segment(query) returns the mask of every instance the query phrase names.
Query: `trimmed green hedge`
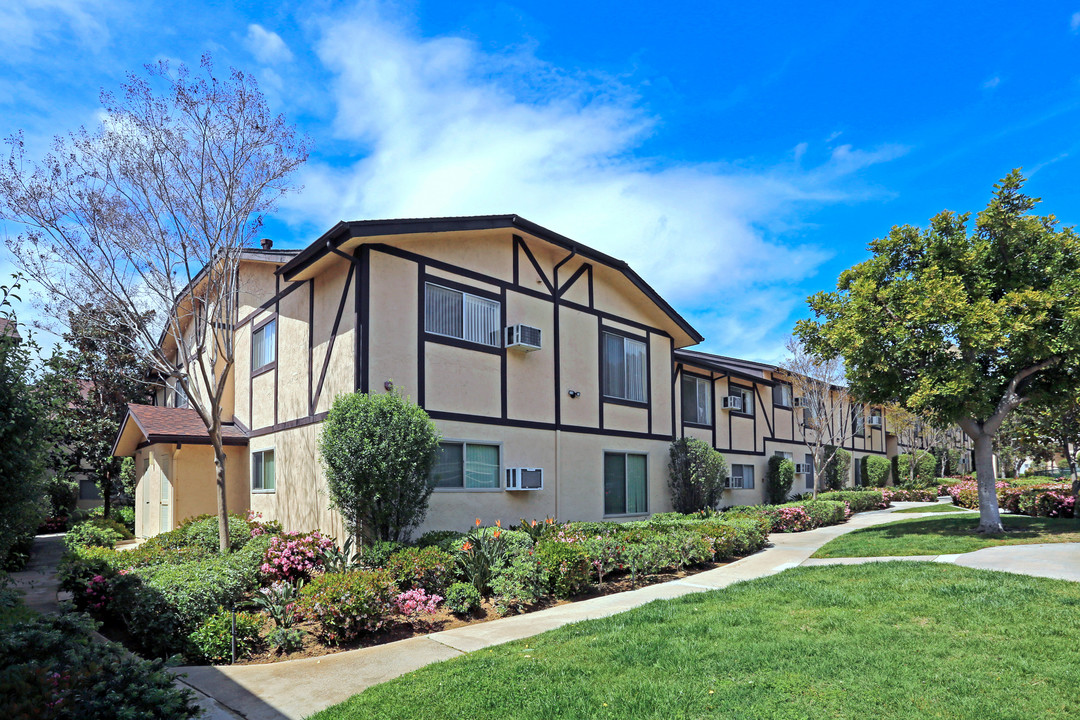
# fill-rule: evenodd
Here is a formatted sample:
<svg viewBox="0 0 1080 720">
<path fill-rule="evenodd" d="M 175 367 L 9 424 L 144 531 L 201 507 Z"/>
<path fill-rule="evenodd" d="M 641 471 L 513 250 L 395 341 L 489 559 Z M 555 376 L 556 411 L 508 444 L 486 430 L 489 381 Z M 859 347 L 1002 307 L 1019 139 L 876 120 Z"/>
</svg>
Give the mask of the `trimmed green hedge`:
<svg viewBox="0 0 1080 720">
<path fill-rule="evenodd" d="M 818 494 L 818 498 L 822 500 L 846 501 L 849 505 L 851 511 L 857 513 L 887 508 L 891 504 L 882 490 L 851 490 L 849 491 L 831 491 Z"/>
<path fill-rule="evenodd" d="M 838 524 L 845 521 L 848 515 L 847 507 L 844 502 L 828 500 L 805 500 L 778 505 L 735 506 L 724 511 L 725 517 L 762 518 L 769 522 L 769 532 L 799 532 L 823 526 Z"/>
<path fill-rule="evenodd" d="M 861 458 L 862 466 L 862 481 L 866 487 L 873 487 L 882 488 L 887 486 L 890 477 L 892 464 L 888 458 L 875 455 L 868 455 Z"/>
</svg>

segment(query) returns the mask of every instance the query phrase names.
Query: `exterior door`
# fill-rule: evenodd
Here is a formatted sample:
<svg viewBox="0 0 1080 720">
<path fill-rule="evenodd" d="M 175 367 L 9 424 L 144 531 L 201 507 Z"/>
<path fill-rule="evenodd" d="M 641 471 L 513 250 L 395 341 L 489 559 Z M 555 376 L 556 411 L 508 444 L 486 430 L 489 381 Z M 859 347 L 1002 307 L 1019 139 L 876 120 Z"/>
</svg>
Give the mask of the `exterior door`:
<svg viewBox="0 0 1080 720">
<path fill-rule="evenodd" d="M 159 526 L 158 531 L 161 533 L 171 530 L 171 483 L 168 476 L 169 462 L 167 458 L 161 458 L 159 466 L 160 467 L 159 478 Z"/>
<path fill-rule="evenodd" d="M 142 538 L 150 536 L 150 527 L 152 494 L 150 486 L 150 460 L 149 453 L 143 460 L 143 470 L 139 484 L 141 492 L 139 497 L 142 501 L 141 514 L 141 525 L 140 529 Z"/>
<path fill-rule="evenodd" d="M 805 464 L 807 464 L 809 471 L 805 477 L 806 484 L 804 489 L 812 491 L 815 487 L 813 456 L 812 454 L 805 454 Z"/>
</svg>

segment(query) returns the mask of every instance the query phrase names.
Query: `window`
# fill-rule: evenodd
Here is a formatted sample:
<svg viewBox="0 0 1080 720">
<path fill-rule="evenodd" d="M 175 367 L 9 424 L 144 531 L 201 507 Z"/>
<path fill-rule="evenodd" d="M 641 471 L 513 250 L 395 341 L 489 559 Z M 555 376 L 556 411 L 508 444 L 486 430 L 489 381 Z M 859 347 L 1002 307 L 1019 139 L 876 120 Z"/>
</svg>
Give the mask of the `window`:
<svg viewBox="0 0 1080 720">
<path fill-rule="evenodd" d="M 427 282 L 425 296 L 425 332 L 495 347 L 500 347 L 501 314 L 499 302 Z"/>
<path fill-rule="evenodd" d="M 603 381 L 604 395 L 608 397 L 642 403 L 646 402 L 646 347 L 644 342 L 613 333 L 603 332 Z"/>
<path fill-rule="evenodd" d="M 84 478 L 79 478 L 79 500 L 98 500 L 102 497 L 96 484 L 92 479 Z"/>
<path fill-rule="evenodd" d="M 174 407 L 179 408 L 185 408 L 189 407 L 189 402 L 188 397 L 180 382 L 176 381 L 174 385 Z"/>
<path fill-rule="evenodd" d="M 254 372 L 267 367 L 276 360 L 276 318 L 257 328 L 252 334 L 252 371 Z"/>
<path fill-rule="evenodd" d="M 736 489 L 754 489 L 754 468 L 752 465 L 738 464 L 732 464 L 728 479 L 726 485 L 727 488 Z"/>
<path fill-rule="evenodd" d="M 852 412 L 853 434 L 857 437 L 865 437 L 865 421 L 864 406 L 860 404 L 852 406 Z"/>
<path fill-rule="evenodd" d="M 269 493 L 274 492 L 276 488 L 275 453 L 273 449 L 254 451 L 251 456 L 251 467 L 252 491 Z"/>
<path fill-rule="evenodd" d="M 736 396 L 742 398 L 742 410 L 733 412 L 749 415 L 754 415 L 754 393 L 752 389 L 729 384 L 728 396 Z"/>
<path fill-rule="evenodd" d="M 682 417 L 685 422 L 707 425 L 711 423 L 711 381 L 704 378 L 684 375 L 682 379 Z"/>
<path fill-rule="evenodd" d="M 440 489 L 497 490 L 501 488 L 500 479 L 500 446 L 467 442 L 441 442 L 439 454 L 431 473 L 432 486 Z"/>
<path fill-rule="evenodd" d="M 779 451 L 775 451 L 774 455 L 781 457 L 794 462 L 794 458 L 793 453 L 789 452 Z"/>
<path fill-rule="evenodd" d="M 604 515 L 619 515 L 643 514 L 648 512 L 647 491 L 647 456 L 642 454 L 622 453 L 604 453 Z"/>
<path fill-rule="evenodd" d="M 793 390 L 791 385 L 785 383 L 780 383 L 773 387 L 773 404 L 784 407 L 793 407 Z"/>
</svg>

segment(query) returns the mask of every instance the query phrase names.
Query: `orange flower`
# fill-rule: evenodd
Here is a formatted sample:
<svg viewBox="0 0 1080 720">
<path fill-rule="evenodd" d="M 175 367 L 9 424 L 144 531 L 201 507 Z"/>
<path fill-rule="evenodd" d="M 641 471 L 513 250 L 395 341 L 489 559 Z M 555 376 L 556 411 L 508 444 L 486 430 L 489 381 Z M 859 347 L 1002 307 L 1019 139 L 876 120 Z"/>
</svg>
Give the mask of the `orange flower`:
<svg viewBox="0 0 1080 720">
<path fill-rule="evenodd" d="M 501 520 L 496 520 L 496 527 L 501 528 Z"/>
<path fill-rule="evenodd" d="M 537 521 L 534 519 L 531 523 L 532 528 L 537 526 Z"/>
<path fill-rule="evenodd" d="M 493 534 L 493 536 L 496 540 L 500 537 L 501 531 L 498 529 L 496 529 Z"/>
<path fill-rule="evenodd" d="M 476 526 L 479 527 L 481 523 L 481 522 L 480 518 L 476 518 L 475 523 Z"/>
<path fill-rule="evenodd" d="M 473 546 L 471 544 L 467 539 L 463 544 L 461 549 L 463 552 L 467 552 L 471 550 Z"/>
</svg>

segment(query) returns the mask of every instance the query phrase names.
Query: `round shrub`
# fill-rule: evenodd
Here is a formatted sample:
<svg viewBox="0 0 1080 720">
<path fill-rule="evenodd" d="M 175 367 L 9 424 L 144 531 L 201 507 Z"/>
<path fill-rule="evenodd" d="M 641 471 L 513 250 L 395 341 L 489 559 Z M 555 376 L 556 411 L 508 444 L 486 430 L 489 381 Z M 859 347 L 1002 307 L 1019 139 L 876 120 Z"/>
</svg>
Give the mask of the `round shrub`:
<svg viewBox="0 0 1080 720">
<path fill-rule="evenodd" d="M 479 592 L 471 583 L 456 582 L 447 589 L 443 604 L 458 615 L 467 615 L 480 607 L 482 599 Z"/>
<path fill-rule="evenodd" d="M 847 481 L 849 474 L 851 460 L 852 456 L 850 452 L 841 448 L 836 450 L 832 460 L 824 470 L 824 485 L 826 489 L 837 490 L 843 489 Z M 826 449 L 826 457 L 833 449 L 831 446 Z"/>
<path fill-rule="evenodd" d="M 540 542 L 535 549 L 535 557 L 546 574 L 551 593 L 560 598 L 567 598 L 581 593 L 589 586 L 590 570 L 583 544 L 579 542 L 563 542 L 555 540 Z"/>
<path fill-rule="evenodd" d="M 405 545 L 396 541 L 384 540 L 376 540 L 370 544 L 362 546 L 359 553 L 360 561 L 363 566 L 370 568 L 380 568 L 385 566 L 385 564 L 390 557 L 405 547 Z"/>
<path fill-rule="evenodd" d="M 543 595 L 547 586 L 547 579 L 542 565 L 527 554 L 506 563 L 495 572 L 492 582 L 492 589 L 496 610 L 502 616 L 514 611 L 523 612 L 530 606 L 536 603 Z"/>
<path fill-rule="evenodd" d="M 427 532 L 420 536 L 416 542 L 416 546 L 421 548 L 433 546 L 448 552 L 455 550 L 460 547 L 462 538 L 467 534 L 452 530 L 437 530 Z"/>
<path fill-rule="evenodd" d="M 178 539 L 182 544 L 200 547 L 211 552 L 217 552 L 219 548 L 219 529 L 217 516 L 201 515 L 185 520 L 174 532 L 180 535 Z M 238 550 L 246 544 L 252 536 L 251 525 L 243 518 L 236 515 L 230 515 L 228 519 L 230 546 L 231 551 Z"/>
<path fill-rule="evenodd" d="M 217 613 L 205 620 L 189 637 L 192 649 L 192 659 L 211 664 L 223 664 L 231 662 L 232 643 L 232 617 L 230 612 L 220 609 Z M 257 613 L 236 612 L 236 657 L 240 659 L 249 657 L 257 652 L 262 646 L 260 631 L 262 623 L 261 617 Z"/>
<path fill-rule="evenodd" d="M 422 589 L 430 593 L 443 594 L 452 579 L 455 559 L 452 555 L 435 547 L 419 548 L 410 547 L 401 550 L 390 556 L 384 565 L 385 570 L 394 578 L 401 590 Z"/>
<path fill-rule="evenodd" d="M 766 476 L 766 485 L 767 503 L 772 504 L 780 504 L 786 501 L 795 477 L 795 468 L 793 462 L 781 456 L 774 456 L 769 458 Z"/>
<path fill-rule="evenodd" d="M 728 474 L 727 465 L 723 455 L 701 440 L 683 437 L 672 443 L 669 452 L 669 485 L 672 495 L 672 505 L 676 511 L 687 513 L 709 508 L 714 508 L 719 504 Z"/>
<path fill-rule="evenodd" d="M 320 574 L 301 589 L 298 610 L 303 616 L 318 623 L 320 637 L 329 644 L 336 644 L 353 639 L 365 632 L 379 630 L 394 611 L 393 602 L 399 591 L 391 575 L 383 570 Z"/>
<path fill-rule="evenodd" d="M 317 531 L 309 533 L 294 532 L 270 538 L 260 569 L 270 580 L 293 582 L 309 579 L 313 571 L 321 565 L 321 553 L 333 547 L 333 540 Z"/>
<path fill-rule="evenodd" d="M 103 526 L 94 521 L 87 521 L 77 525 L 64 536 L 64 543 L 69 549 L 73 549 L 92 546 L 97 547 L 113 548 L 123 537 L 122 533 L 107 525 Z"/>
<path fill-rule="evenodd" d="M 863 463 L 862 474 L 864 486 L 882 488 L 887 486 L 891 470 L 891 462 L 885 457 L 874 455 L 867 455 L 860 461 Z"/>
</svg>

